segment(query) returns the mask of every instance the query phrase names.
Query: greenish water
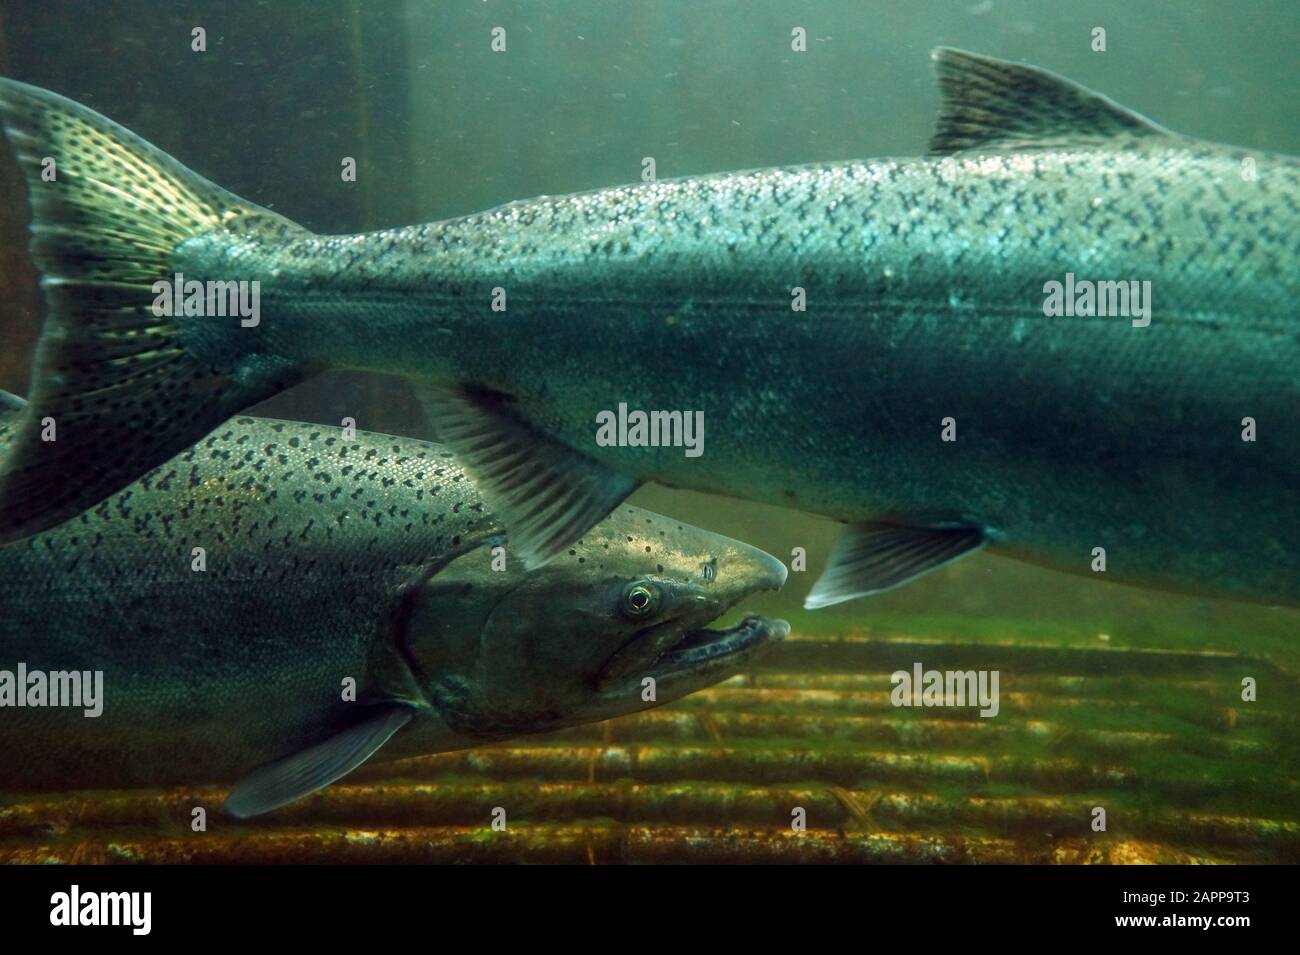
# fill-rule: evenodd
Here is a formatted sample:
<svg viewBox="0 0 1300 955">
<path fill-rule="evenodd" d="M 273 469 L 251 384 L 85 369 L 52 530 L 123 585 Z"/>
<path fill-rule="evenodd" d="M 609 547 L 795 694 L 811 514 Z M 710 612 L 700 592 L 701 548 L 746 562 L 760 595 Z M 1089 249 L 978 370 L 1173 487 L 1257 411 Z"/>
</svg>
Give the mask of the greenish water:
<svg viewBox="0 0 1300 955">
<path fill-rule="evenodd" d="M 1300 101 L 1287 93 L 1294 87 L 1293 40 L 1300 17 L 1295 3 L 1102 2 L 1074 4 L 1000 0 L 889 2 L 701 2 L 443 3 L 387 0 L 380 3 L 70 3 L 54 9 L 11 3 L 3 6 L 3 73 L 63 91 L 165 145 L 210 178 L 317 231 L 347 231 L 451 216 L 538 194 L 573 192 L 636 180 L 648 155 L 661 178 L 788 163 L 920 153 L 930 133 L 938 101 L 927 52 L 941 43 L 1047 66 L 1187 134 L 1279 152 L 1300 153 Z M 1300 613 L 1143 592 L 1047 572 L 983 555 L 874 600 L 811 615 L 797 609 L 836 530 L 828 521 L 762 506 L 647 488 L 633 501 L 753 542 L 784 558 L 798 545 L 813 555 L 810 571 L 758 609 L 787 613 L 799 627 L 897 626 L 901 617 L 963 636 L 1007 630 L 1083 642 L 1108 633 L 1111 646 L 1223 647 L 1263 654 L 1300 673 Z M 403 385 L 332 374 L 262 406 L 258 413 L 333 422 L 347 413 L 372 430 L 428 435 L 422 416 Z M 33 337 L 40 309 L 25 275 L 9 276 L 23 313 L 7 338 L 20 346 Z M 23 391 L 26 357 L 17 346 L 0 366 L 0 385 Z M 339 181 L 339 156 L 356 156 L 364 169 L 356 184 Z M 193 53 L 187 41 L 193 24 L 208 29 L 208 52 Z M 8 247 L 22 249 L 22 223 L 5 223 Z M 806 29 L 807 52 L 791 51 L 792 28 Z M 492 52 L 491 30 L 506 29 L 506 52 Z M 1106 28 L 1106 52 L 1090 48 L 1094 27 Z"/>
<path fill-rule="evenodd" d="M 1186 134 L 1275 152 L 1300 153 L 1300 100 L 1294 95 L 1299 6 L 1292 0 L 1261 0 L 1244 5 L 1178 0 L 1110 0 L 1081 4 L 1002 0 L 886 2 L 626 2 L 304 2 L 158 3 L 95 0 L 52 7 L 0 2 L 0 73 L 63 92 L 136 130 L 212 180 L 319 232 L 352 231 L 454 216 L 525 197 L 579 191 L 637 180 L 649 156 L 660 178 L 791 163 L 922 153 L 939 102 L 927 53 L 938 44 L 1046 66 Z M 830 521 L 778 508 L 647 486 L 631 502 L 748 541 L 788 561 L 796 547 L 810 554 L 808 572 L 793 574 L 783 593 L 758 598 L 744 608 L 787 617 L 798 634 L 817 637 L 910 635 L 967 644 L 1105 650 L 1222 650 L 1238 658 L 1219 696 L 1260 660 L 1270 706 L 1295 714 L 1300 673 L 1300 611 L 1110 585 L 1084 567 L 1073 577 L 983 553 L 879 597 L 809 614 L 800 607 L 838 528 Z M 254 409 L 258 414 L 333 423 L 349 415 L 367 430 L 431 436 L 406 385 L 333 373 Z M 0 280 L 11 303 L 0 361 L 0 387 L 22 393 L 41 311 L 32 273 L 24 260 L 24 216 L 12 205 L 0 218 Z M 1125 682 L 1117 692 L 1153 702 L 1142 731 L 1193 734 L 1205 699 L 1127 670 L 1129 658 L 1118 653 L 1101 674 Z M 1138 758 L 1141 773 L 1207 781 L 1203 805 L 1236 805 L 1221 795 L 1238 774 L 1255 780 L 1265 764 L 1152 751 Z M 1112 711 L 1074 708 L 1069 716 L 1072 733 L 1135 728 Z M 1300 817 L 1293 790 L 1256 790 L 1255 812 Z M 340 156 L 356 156 L 362 173 L 354 184 L 339 180 Z M 208 51 L 196 55 L 187 42 L 193 25 L 207 29 Z M 0 182 L 7 195 L 20 189 L 6 159 Z M 807 52 L 790 50 L 794 27 L 807 30 Z M 984 796 L 1028 791 L 1010 783 L 980 789 Z M 506 52 L 490 49 L 494 27 L 506 28 Z M 1106 52 L 1091 49 L 1091 30 L 1106 29 Z M 1158 791 L 1124 796 L 1133 803 L 1161 803 Z M 1295 753 L 1273 750 L 1287 780 Z M 807 739 L 779 738 L 767 746 L 807 747 Z M 943 650 L 925 664 L 944 667 Z"/>
</svg>

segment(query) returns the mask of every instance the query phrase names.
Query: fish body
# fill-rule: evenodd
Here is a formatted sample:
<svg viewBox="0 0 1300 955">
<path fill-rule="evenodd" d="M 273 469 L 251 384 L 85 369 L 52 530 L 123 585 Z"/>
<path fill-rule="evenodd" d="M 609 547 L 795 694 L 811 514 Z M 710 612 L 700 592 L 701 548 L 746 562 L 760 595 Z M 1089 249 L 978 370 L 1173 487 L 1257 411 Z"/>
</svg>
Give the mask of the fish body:
<svg viewBox="0 0 1300 955">
<path fill-rule="evenodd" d="M 0 549 L 0 671 L 102 673 L 96 716 L 77 706 L 18 706 L 0 690 L 0 738 L 7 757 L 0 783 L 7 789 L 129 786 L 230 782 L 357 732 L 358 725 L 385 735 L 377 760 L 457 749 L 646 709 L 727 677 L 786 629 L 755 617 L 722 632 L 703 627 L 750 592 L 778 586 L 786 574 L 780 562 L 748 546 L 632 507 L 621 508 L 542 574 L 529 574 L 501 546 L 500 524 L 447 450 L 418 441 L 294 422 L 238 418 L 101 505 L 52 530 Z M 627 589 L 645 586 L 656 603 L 640 616 L 624 612 Z M 646 702 L 642 680 L 655 677 L 656 700 Z M 0 423 L 0 448 L 10 436 Z"/>
<path fill-rule="evenodd" d="M 252 274 L 277 276 L 263 304 L 274 319 L 253 332 L 260 349 L 308 366 L 332 362 L 489 389 L 506 415 L 618 472 L 656 482 L 786 505 L 848 522 L 950 523 L 981 528 L 995 549 L 1086 574 L 1096 546 L 1107 548 L 1110 576 L 1259 597 L 1299 597 L 1300 521 L 1300 335 L 1296 321 L 1299 170 L 1292 160 L 1266 161 L 1268 184 L 1240 180 L 1244 153 L 1210 146 L 1162 143 L 1126 151 L 1066 149 L 1017 154 L 816 166 L 653 184 L 519 204 L 456 221 L 353 238 L 307 237 L 276 247 Z M 1128 317 L 1045 317 L 1043 285 L 1071 274 L 1151 282 L 1153 321 L 1136 328 Z M 624 402 L 635 408 L 699 411 L 706 438 L 698 459 L 676 448 L 603 447 L 596 442 L 598 416 Z M 186 271 L 221 275 L 231 264 L 181 247 Z M 1264 441 L 1241 440 L 1246 416 L 1274 432 Z M 792 312 L 790 289 L 806 289 L 809 310 Z M 492 288 L 507 290 L 507 311 L 491 312 Z M 365 267 L 338 268 L 354 249 Z"/>
<path fill-rule="evenodd" d="M 211 379 L 212 397 L 148 440 L 130 430 L 132 468 L 231 409 L 327 366 L 400 373 L 426 386 L 438 435 L 463 457 L 531 566 L 550 559 L 644 480 L 755 499 L 825 515 L 851 525 L 808 602 L 815 607 L 890 588 L 984 546 L 1046 565 L 1115 579 L 1271 602 L 1300 601 L 1300 340 L 1294 304 L 1300 291 L 1300 162 L 1179 137 L 1079 86 L 1043 71 L 949 50 L 937 54 L 945 105 L 930 156 L 713 175 L 521 202 L 452 221 L 354 236 L 316 236 L 188 178 L 196 220 L 170 232 L 165 271 L 260 282 L 264 316 L 249 328 L 203 316 L 176 316 L 145 364 L 165 347 L 184 357 L 168 375 Z M 704 428 L 701 455 L 676 447 L 613 446 L 598 440 L 599 420 L 619 406 L 697 414 Z M 56 463 L 30 440 L 0 483 L 5 533 L 17 537 L 123 478 L 109 470 L 27 518 L 11 503 Z M 1050 283 L 1133 282 L 1132 315 L 1049 314 Z M 40 403 L 84 412 L 84 387 L 60 377 Z M 44 365 L 67 371 L 52 345 Z"/>
</svg>

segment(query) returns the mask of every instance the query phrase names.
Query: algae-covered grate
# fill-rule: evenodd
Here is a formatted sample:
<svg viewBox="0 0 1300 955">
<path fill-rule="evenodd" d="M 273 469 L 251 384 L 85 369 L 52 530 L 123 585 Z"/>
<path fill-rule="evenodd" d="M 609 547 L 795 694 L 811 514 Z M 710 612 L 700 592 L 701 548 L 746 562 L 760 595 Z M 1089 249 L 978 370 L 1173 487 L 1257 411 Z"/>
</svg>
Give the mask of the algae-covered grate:
<svg viewBox="0 0 1300 955">
<path fill-rule="evenodd" d="M 362 767 L 344 783 L 261 819 L 236 825 L 219 814 L 222 787 L 10 796 L 0 808 L 0 857 L 11 862 L 783 862 L 871 863 L 876 862 L 1300 862 L 1300 797 L 1292 680 L 1261 662 L 1233 654 L 885 639 L 801 639 L 778 647 L 758 669 L 661 709 L 485 748 Z M 918 659 L 945 669 L 999 669 L 998 716 L 983 719 L 973 707 L 904 708 L 891 705 L 891 674 Z M 1241 702 L 1243 673 L 1273 689 L 1258 702 Z M 207 832 L 190 830 L 193 806 L 209 808 Z M 1091 828 L 1098 809 L 1105 810 L 1106 831 Z M 504 809 L 506 830 L 495 831 L 490 821 Z"/>
</svg>

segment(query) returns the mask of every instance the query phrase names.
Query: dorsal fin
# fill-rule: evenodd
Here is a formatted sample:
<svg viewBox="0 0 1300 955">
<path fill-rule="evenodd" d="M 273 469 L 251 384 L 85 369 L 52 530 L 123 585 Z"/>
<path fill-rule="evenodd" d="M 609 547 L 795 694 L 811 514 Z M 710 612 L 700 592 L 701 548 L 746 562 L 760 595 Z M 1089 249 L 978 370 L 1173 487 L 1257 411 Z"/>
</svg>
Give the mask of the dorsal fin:
<svg viewBox="0 0 1300 955">
<path fill-rule="evenodd" d="M 992 151 L 1099 144 L 1114 137 L 1177 136 L 1104 96 L 1049 71 L 1032 66 L 1016 64 L 944 46 L 932 51 L 942 99 L 937 127 L 930 144 L 930 155 L 940 156 L 973 149 Z"/>
</svg>

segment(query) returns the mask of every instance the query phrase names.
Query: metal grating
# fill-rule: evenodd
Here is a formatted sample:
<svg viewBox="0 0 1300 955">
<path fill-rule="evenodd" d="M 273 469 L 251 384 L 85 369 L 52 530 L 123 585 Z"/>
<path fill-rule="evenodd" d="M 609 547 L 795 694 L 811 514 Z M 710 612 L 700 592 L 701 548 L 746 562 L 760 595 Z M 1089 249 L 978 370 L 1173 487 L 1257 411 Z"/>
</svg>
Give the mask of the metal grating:
<svg viewBox="0 0 1300 955">
<path fill-rule="evenodd" d="M 11 862 L 411 862 L 710 863 L 720 862 L 1195 863 L 1300 861 L 1300 795 L 1297 791 L 1297 717 L 1280 700 L 1294 699 L 1294 681 L 1261 661 L 1226 653 L 968 643 L 877 636 L 832 638 L 794 636 L 768 656 L 761 669 L 661 709 L 504 745 L 364 767 L 339 786 L 252 823 L 236 824 L 220 816 L 221 787 L 7 796 L 0 806 L 0 860 Z M 917 660 L 939 669 L 998 669 L 1001 675 L 1000 714 L 983 720 L 972 709 L 910 709 L 891 706 L 889 674 Z M 1243 674 L 1270 688 L 1256 704 L 1239 702 Z M 209 807 L 209 832 L 190 832 L 190 809 Z M 1107 832 L 1091 831 L 1095 806 L 1106 808 Z M 494 806 L 505 808 L 507 830 L 489 827 Z M 790 828 L 794 806 L 806 812 L 806 832 Z"/>
</svg>

